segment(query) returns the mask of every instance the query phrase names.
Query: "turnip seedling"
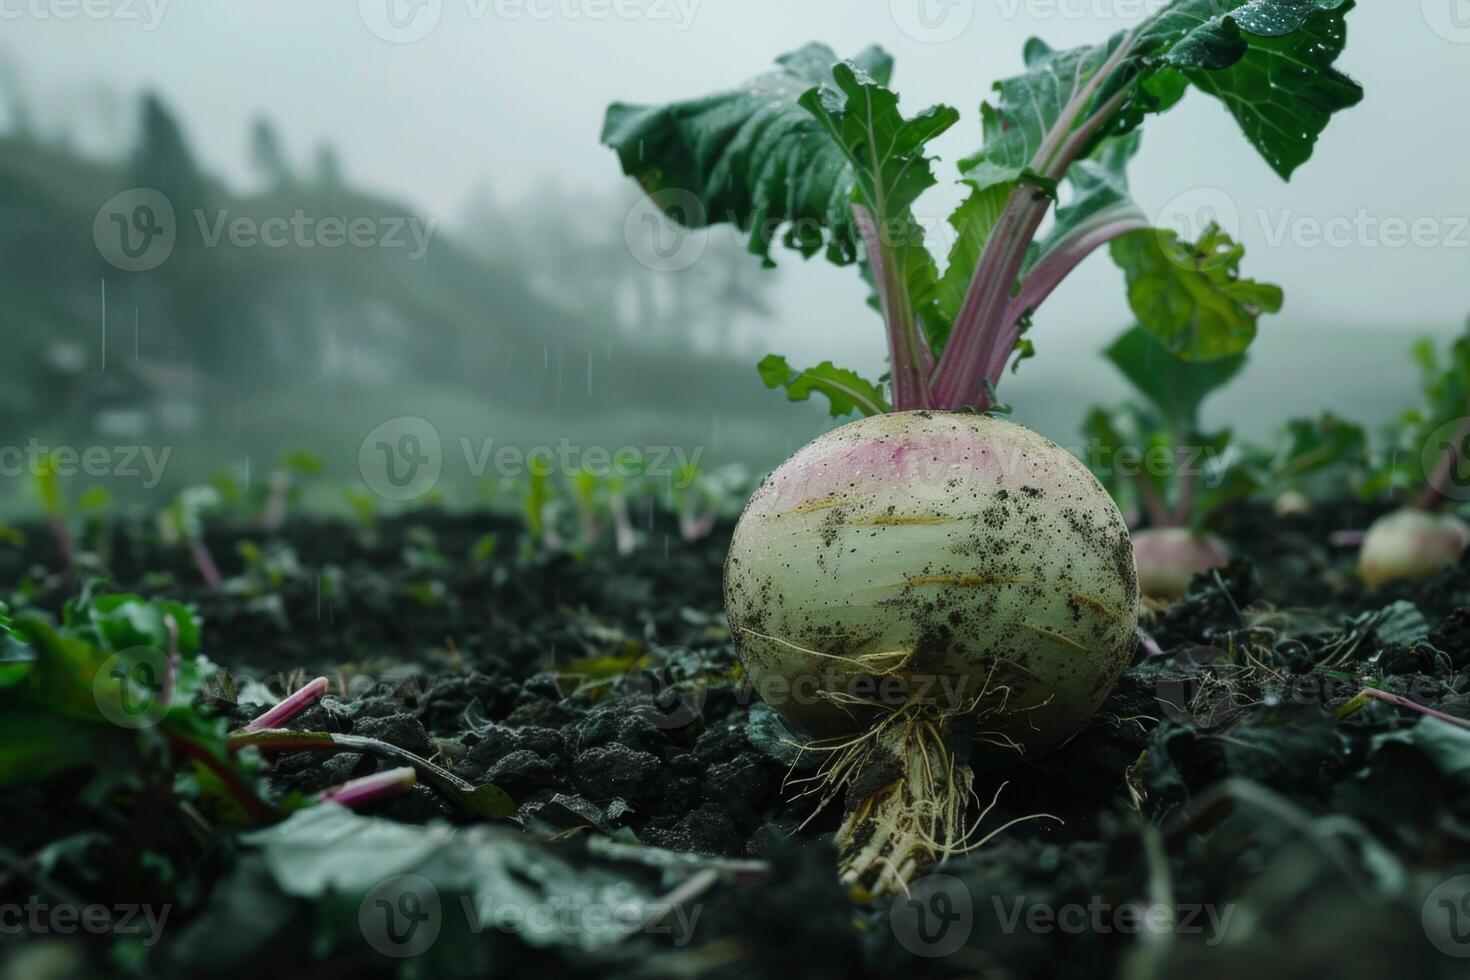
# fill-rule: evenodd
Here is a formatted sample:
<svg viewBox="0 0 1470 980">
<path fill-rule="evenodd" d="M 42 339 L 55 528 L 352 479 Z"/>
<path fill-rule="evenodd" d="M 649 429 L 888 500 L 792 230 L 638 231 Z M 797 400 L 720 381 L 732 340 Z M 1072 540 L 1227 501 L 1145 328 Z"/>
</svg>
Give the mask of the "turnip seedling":
<svg viewBox="0 0 1470 980">
<path fill-rule="evenodd" d="M 1367 488 L 1370 493 L 1379 489 L 1408 490 L 1415 494 L 1408 505 L 1377 520 L 1365 534 L 1359 556 L 1359 572 L 1370 588 L 1400 579 L 1423 579 L 1435 574 L 1447 563 L 1456 560 L 1470 542 L 1470 525 L 1443 507 L 1453 497 L 1470 497 L 1463 471 L 1470 446 L 1470 331 L 1451 344 L 1447 363 L 1442 362 L 1429 341 L 1423 341 L 1414 350 L 1422 370 L 1426 400 L 1424 409 L 1405 413 L 1389 456 Z"/>
<path fill-rule="evenodd" d="M 955 238 L 943 273 L 927 249 L 915 202 L 935 181 L 926 145 L 960 119 L 959 111 L 940 105 L 905 118 L 889 85 L 893 59 L 874 47 L 845 62 L 817 43 L 778 58 L 776 68 L 728 92 L 660 107 L 612 105 L 602 137 L 665 212 L 692 228 L 727 222 L 750 234 L 749 250 L 768 262 L 777 238 L 807 257 L 821 251 L 838 264 L 860 262 L 888 339 L 889 381 L 883 386 L 828 362 L 802 371 L 774 354 L 760 363 L 762 380 L 796 400 L 825 395 L 832 413 L 876 416 L 827 433 L 775 471 L 754 495 L 735 532 L 726 569 L 726 608 L 743 663 L 752 676 L 780 679 L 787 693 L 763 692 L 778 712 L 826 751 L 826 795 L 846 794 L 850 814 L 839 835 L 842 878 L 863 894 L 892 891 L 941 857 L 966 847 L 971 744 L 1005 759 L 1051 746 L 1075 733 L 1101 701 L 1133 651 L 1137 586 L 1129 538 L 1118 508 L 1084 467 L 1056 445 L 1018 426 L 961 409 L 991 410 L 1006 364 L 1033 351 L 1026 333 L 1035 310 L 1085 257 L 1105 243 L 1125 272 L 1130 306 L 1142 327 L 1183 359 L 1204 361 L 1240 354 L 1254 337 L 1257 317 L 1280 305 L 1279 291 L 1239 277 L 1240 248 L 1212 227 L 1193 243 L 1150 224 L 1128 197 L 1124 171 L 1146 116 L 1172 108 L 1191 86 L 1223 102 L 1269 165 L 1284 178 L 1306 160 L 1331 114 L 1360 100 L 1360 88 L 1335 69 L 1352 0 L 1176 0 L 1101 44 L 1057 52 L 1036 39 L 1026 44 L 1026 73 L 997 84 L 994 102 L 981 105 L 983 149 L 960 164 L 970 195 L 950 219 Z M 923 678 L 948 681 L 955 698 L 918 694 Z M 885 682 L 890 698 L 868 694 L 866 681 Z"/>
<path fill-rule="evenodd" d="M 1146 405 L 1129 404 L 1115 410 L 1096 408 L 1089 414 L 1083 431 L 1092 439 L 1088 452 L 1094 472 L 1127 512 L 1134 511 L 1148 526 L 1131 534 L 1141 593 L 1148 599 L 1170 601 L 1184 594 L 1194 576 L 1229 563 L 1229 546 L 1206 529 L 1211 515 L 1230 496 L 1216 493 L 1226 474 L 1231 432 L 1204 433 L 1198 416 L 1204 398 L 1232 379 L 1245 364 L 1244 353 L 1205 362 L 1189 362 L 1178 358 L 1144 329 L 1134 326 L 1103 352 L 1143 397 Z"/>
</svg>

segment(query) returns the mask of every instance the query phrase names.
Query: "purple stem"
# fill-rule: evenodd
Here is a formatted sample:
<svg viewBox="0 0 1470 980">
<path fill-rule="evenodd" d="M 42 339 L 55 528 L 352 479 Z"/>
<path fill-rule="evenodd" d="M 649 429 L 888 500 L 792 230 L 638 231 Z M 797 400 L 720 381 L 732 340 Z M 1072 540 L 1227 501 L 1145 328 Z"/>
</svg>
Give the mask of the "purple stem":
<svg viewBox="0 0 1470 980">
<path fill-rule="evenodd" d="M 329 685 L 327 677 L 318 677 L 295 692 L 244 726 L 241 730 L 247 732 L 278 728 L 300 714 L 324 695 Z"/>
<path fill-rule="evenodd" d="M 415 769 L 411 767 L 400 767 L 351 780 L 339 786 L 319 793 L 316 798 L 318 802 L 332 802 L 344 806 L 354 806 L 368 803 L 384 798 L 402 794 L 416 784 L 417 778 Z"/>
<path fill-rule="evenodd" d="M 1436 710 L 1404 697 L 1373 688 L 1366 688 L 1358 694 L 1358 699 L 1370 699 L 1379 701 L 1429 717 L 1434 718 L 1462 729 L 1470 730 L 1470 721 Z"/>
<path fill-rule="evenodd" d="M 1366 536 L 1366 530 L 1357 530 L 1345 529 L 1329 532 L 1327 539 L 1330 546 L 1337 547 L 1360 547 Z"/>
<path fill-rule="evenodd" d="M 933 380 L 933 401 L 938 408 L 958 408 L 971 404 L 983 409 L 988 403 L 984 382 L 997 383 L 1019 335 L 1018 318 L 1039 303 L 1039 297 L 1026 306 L 1016 307 L 1009 300 L 1011 288 L 1023 267 L 1028 248 L 1050 208 L 1051 200 L 1030 184 L 1022 181 L 1014 188 L 999 221 L 989 238 Z M 1133 46 L 1131 34 L 1071 99 L 1030 164 L 1033 171 L 1059 181 L 1090 141 L 1125 101 L 1127 90 L 1123 88 L 1073 131 L 1072 123 Z M 1091 249 L 1107 240 L 1093 241 Z"/>
<path fill-rule="evenodd" d="M 906 286 L 901 278 L 902 272 L 889 261 L 890 253 L 871 212 L 864 205 L 855 203 L 852 212 L 865 244 L 867 260 L 883 310 L 888 339 L 893 409 L 899 411 L 932 407 L 927 373 L 924 369 L 926 351 L 917 329 Z"/>
<path fill-rule="evenodd" d="M 222 586 L 222 578 L 204 540 L 200 537 L 191 541 L 190 547 L 195 564 L 206 584 L 212 589 L 217 590 Z"/>
</svg>

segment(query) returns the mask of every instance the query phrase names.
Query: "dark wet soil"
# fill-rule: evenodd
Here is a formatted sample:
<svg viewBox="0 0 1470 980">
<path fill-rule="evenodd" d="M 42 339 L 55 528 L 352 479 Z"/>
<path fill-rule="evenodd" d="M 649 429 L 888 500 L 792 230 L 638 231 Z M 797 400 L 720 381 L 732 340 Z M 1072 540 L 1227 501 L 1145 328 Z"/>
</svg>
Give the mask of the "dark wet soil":
<svg viewBox="0 0 1470 980">
<path fill-rule="evenodd" d="M 1032 814 L 976 851 L 947 861 L 913 898 L 856 906 L 834 883 L 831 835 L 842 814 L 795 795 L 789 737 L 742 682 L 721 609 L 721 567 L 730 526 L 697 543 L 682 542 L 669 519 L 634 556 L 550 554 L 525 548 L 514 520 L 426 511 L 366 530 L 337 522 L 296 520 L 274 539 L 250 528 L 212 528 L 208 539 L 230 588 L 204 589 L 186 553 L 162 547 L 140 529 L 114 532 L 109 564 L 120 587 L 192 601 L 204 616 L 204 653 L 237 677 L 241 703 L 220 708 L 241 723 L 262 710 L 259 683 L 278 694 L 317 674 L 329 677 L 332 692 L 291 727 L 369 736 L 433 759 L 467 781 L 499 785 L 518 808 L 506 825 L 583 858 L 592 837 L 691 854 L 721 874 L 698 897 L 702 915 L 689 943 L 643 934 L 599 953 L 495 934 L 493 959 L 466 961 L 463 976 L 537 970 L 594 976 L 1370 977 L 1464 975 L 1465 961 L 1447 953 L 1424 921 L 1450 893 L 1449 917 L 1465 892 L 1440 887 L 1470 870 L 1470 734 L 1379 702 L 1340 720 L 1335 713 L 1365 686 L 1397 693 L 1454 717 L 1470 718 L 1470 564 L 1426 581 L 1366 592 L 1352 577 L 1352 553 L 1327 544 L 1329 532 L 1365 526 L 1373 512 L 1348 504 L 1285 520 L 1243 507 L 1221 528 L 1240 558 L 1144 625 L 1162 653 L 1139 652 L 1106 704 L 1083 732 L 1054 753 L 976 775 L 976 793 L 985 804 L 1005 784 L 976 836 Z M 240 887 L 237 842 L 217 840 L 198 854 L 188 894 L 175 895 L 178 929 L 206 915 L 223 949 L 251 938 L 257 955 L 269 916 L 224 894 Z M 64 780 L 0 800 L 3 854 L 34 855 L 62 836 L 92 831 L 129 839 L 76 800 Z M 295 976 L 415 975 L 413 963 L 342 950 L 281 926 L 268 937 Z M 295 752 L 272 757 L 268 784 L 278 794 L 315 792 L 388 765 L 362 753 Z M 55 559 L 38 529 L 25 548 L 0 552 L 0 584 L 31 591 L 31 603 L 57 609 L 73 585 L 47 577 Z M 360 812 L 410 824 L 470 822 L 424 785 Z M 92 862 L 93 880 L 60 863 L 58 884 L 84 895 L 127 896 L 129 884 L 112 862 Z M 0 869 L 0 904 L 32 890 L 26 877 Z M 141 969 L 189 973 L 200 962 L 156 954 Z M 251 564 L 239 548 L 247 540 L 268 559 Z M 1156 913 L 1163 928 L 1137 925 Z"/>
</svg>

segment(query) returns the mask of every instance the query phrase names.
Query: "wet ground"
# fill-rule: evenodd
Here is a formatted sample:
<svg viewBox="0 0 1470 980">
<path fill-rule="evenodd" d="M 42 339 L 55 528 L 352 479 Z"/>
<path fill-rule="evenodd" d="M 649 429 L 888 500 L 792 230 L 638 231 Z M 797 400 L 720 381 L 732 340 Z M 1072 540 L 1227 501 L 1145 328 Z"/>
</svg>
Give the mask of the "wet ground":
<svg viewBox="0 0 1470 980">
<path fill-rule="evenodd" d="M 204 589 L 185 550 L 160 548 L 141 528 L 113 533 L 108 562 L 120 587 L 194 602 L 204 619 L 203 653 L 233 678 L 212 708 L 242 723 L 312 676 L 328 676 L 330 694 L 291 723 L 293 729 L 365 736 L 432 760 L 473 786 L 491 782 L 509 796 L 515 813 L 488 826 L 427 785 L 350 812 L 316 806 L 269 827 L 177 833 L 75 773 L 0 796 L 0 908 L 63 901 L 169 909 L 156 939 L 4 929 L 0 976 L 63 976 L 95 971 L 148 975 L 509 976 L 533 970 L 592 976 L 1374 977 L 1463 975 L 1470 949 L 1470 870 L 1470 730 L 1379 700 L 1345 711 L 1365 687 L 1470 720 L 1470 564 L 1425 582 L 1366 592 L 1352 579 L 1352 553 L 1327 544 L 1331 531 L 1363 527 L 1373 514 L 1354 505 L 1282 520 L 1244 508 L 1221 529 L 1241 557 L 1144 623 L 1159 652 L 1141 648 L 1109 700 L 1084 731 L 1056 752 L 975 776 L 985 802 L 1005 784 L 979 833 L 1032 813 L 1061 818 L 1020 823 L 972 853 L 952 858 L 898 901 L 856 906 L 835 883 L 831 835 L 842 815 L 796 793 L 811 763 L 795 759 L 791 736 L 743 683 L 721 610 L 720 569 L 730 528 L 686 544 L 669 519 L 633 557 L 528 550 L 513 519 L 427 511 L 367 528 L 300 520 L 272 539 L 252 529 L 211 528 L 209 539 L 228 588 Z M 284 751 L 260 761 L 271 797 L 292 800 L 393 765 L 370 752 Z M 76 585 L 56 578 L 43 532 L 0 555 L 0 583 L 29 591 L 31 604 L 56 609 Z"/>
</svg>

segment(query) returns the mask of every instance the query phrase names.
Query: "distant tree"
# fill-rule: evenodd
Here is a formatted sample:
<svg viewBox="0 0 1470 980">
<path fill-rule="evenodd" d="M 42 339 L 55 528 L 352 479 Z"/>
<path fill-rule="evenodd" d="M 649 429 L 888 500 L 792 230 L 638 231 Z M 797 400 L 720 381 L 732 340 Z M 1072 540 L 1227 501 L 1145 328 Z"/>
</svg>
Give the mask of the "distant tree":
<svg viewBox="0 0 1470 980">
<path fill-rule="evenodd" d="M 202 208 L 206 200 L 206 181 L 187 146 L 182 130 L 172 114 L 159 97 L 150 92 L 143 95 L 138 143 L 132 158 L 132 182 L 134 186 L 155 188 L 169 198 L 178 214 L 182 214 L 193 208 Z"/>
<path fill-rule="evenodd" d="M 340 159 L 335 148 L 329 144 L 323 143 L 317 147 L 314 163 L 313 180 L 317 187 L 328 192 L 339 192 L 345 187 L 345 180 Z"/>
<path fill-rule="evenodd" d="M 252 125 L 250 141 L 250 157 L 253 168 L 265 186 L 273 189 L 290 185 L 293 181 L 292 172 L 275 129 L 267 119 L 257 118 Z"/>
</svg>

